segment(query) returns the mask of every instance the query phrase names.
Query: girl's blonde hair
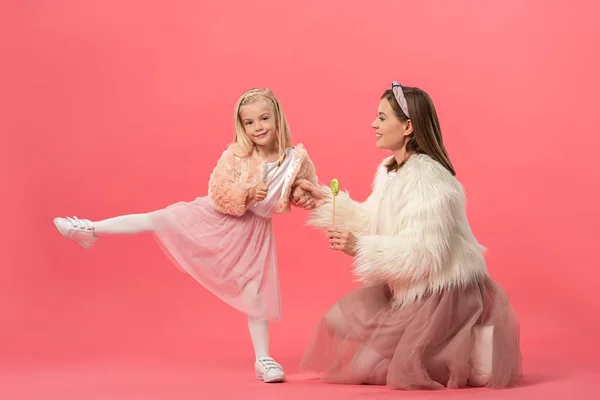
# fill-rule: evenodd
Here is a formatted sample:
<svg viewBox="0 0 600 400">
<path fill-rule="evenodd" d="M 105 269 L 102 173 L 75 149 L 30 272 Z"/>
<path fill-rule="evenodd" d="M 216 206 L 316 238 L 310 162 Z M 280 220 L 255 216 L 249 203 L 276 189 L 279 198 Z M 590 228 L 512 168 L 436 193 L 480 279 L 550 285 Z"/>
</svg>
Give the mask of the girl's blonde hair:
<svg viewBox="0 0 600 400">
<path fill-rule="evenodd" d="M 282 153 L 287 147 L 291 146 L 291 136 L 288 123 L 282 108 L 278 100 L 270 89 L 262 88 L 255 88 L 247 91 L 240 97 L 236 104 L 234 117 L 235 119 L 235 128 L 234 143 L 237 143 L 242 153 L 241 156 L 245 156 L 251 153 L 254 145 L 246 133 L 240 117 L 240 111 L 243 106 L 262 100 L 266 101 L 272 107 L 276 123 L 277 137 L 280 153 Z"/>
</svg>

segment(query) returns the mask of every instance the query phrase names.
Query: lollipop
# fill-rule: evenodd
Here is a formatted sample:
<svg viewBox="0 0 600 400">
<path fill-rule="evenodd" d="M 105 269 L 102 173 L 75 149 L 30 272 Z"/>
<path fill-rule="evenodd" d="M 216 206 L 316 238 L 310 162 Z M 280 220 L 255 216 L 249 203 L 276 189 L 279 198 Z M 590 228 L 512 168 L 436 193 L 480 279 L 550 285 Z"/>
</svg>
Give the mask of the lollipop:
<svg viewBox="0 0 600 400">
<path fill-rule="evenodd" d="M 267 183 L 267 188 L 270 185 L 276 175 L 278 170 L 281 166 L 286 158 L 286 153 L 283 153 L 281 157 L 279 159 L 275 170 L 273 174 Z M 254 206 L 255 208 L 258 204 L 258 203 L 257 201 Z"/>
<path fill-rule="evenodd" d="M 336 198 L 339 193 L 339 180 L 334 178 L 331 182 L 330 184 L 330 188 L 333 195 L 333 206 L 332 225 L 335 226 L 335 200 Z"/>
</svg>

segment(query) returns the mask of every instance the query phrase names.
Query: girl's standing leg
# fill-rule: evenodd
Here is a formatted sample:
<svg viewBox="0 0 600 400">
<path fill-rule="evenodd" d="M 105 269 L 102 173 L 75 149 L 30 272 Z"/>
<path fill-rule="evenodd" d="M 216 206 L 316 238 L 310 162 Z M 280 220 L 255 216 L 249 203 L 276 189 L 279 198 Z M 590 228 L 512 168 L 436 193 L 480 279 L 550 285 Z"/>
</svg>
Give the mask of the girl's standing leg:
<svg viewBox="0 0 600 400">
<path fill-rule="evenodd" d="M 269 357 L 269 340 L 268 321 L 250 316 L 248 318 L 248 325 L 251 338 L 256 358 L 258 360 L 262 358 Z"/>
<path fill-rule="evenodd" d="M 285 379 L 285 375 L 281 366 L 269 356 L 269 339 L 268 322 L 269 321 L 250 316 L 248 318 L 248 326 L 256 357 L 255 370 L 257 379 L 270 383 L 275 382 L 283 382 Z"/>
</svg>

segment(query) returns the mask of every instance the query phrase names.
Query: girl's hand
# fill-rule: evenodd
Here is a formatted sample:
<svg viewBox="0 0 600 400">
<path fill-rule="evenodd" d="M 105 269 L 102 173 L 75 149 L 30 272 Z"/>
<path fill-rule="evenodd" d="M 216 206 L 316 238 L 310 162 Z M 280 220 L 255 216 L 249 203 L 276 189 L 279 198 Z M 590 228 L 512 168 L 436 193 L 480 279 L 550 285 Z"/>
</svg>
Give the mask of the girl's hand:
<svg viewBox="0 0 600 400">
<path fill-rule="evenodd" d="M 302 207 L 306 209 L 311 209 L 315 208 L 315 202 L 311 195 L 307 192 L 303 190 L 300 186 L 294 188 L 292 195 L 292 204 L 298 207 Z"/>
<path fill-rule="evenodd" d="M 251 197 L 254 201 L 258 202 L 263 201 L 266 197 L 268 193 L 269 190 L 266 184 L 261 182 L 254 187 L 250 189 L 249 193 L 249 197 Z"/>
<path fill-rule="evenodd" d="M 346 254 L 350 256 L 356 256 L 356 248 L 357 240 L 355 235 L 348 231 L 344 231 L 340 229 L 334 228 L 330 228 L 327 232 L 329 239 L 331 249 L 336 250 L 342 251 Z"/>
</svg>

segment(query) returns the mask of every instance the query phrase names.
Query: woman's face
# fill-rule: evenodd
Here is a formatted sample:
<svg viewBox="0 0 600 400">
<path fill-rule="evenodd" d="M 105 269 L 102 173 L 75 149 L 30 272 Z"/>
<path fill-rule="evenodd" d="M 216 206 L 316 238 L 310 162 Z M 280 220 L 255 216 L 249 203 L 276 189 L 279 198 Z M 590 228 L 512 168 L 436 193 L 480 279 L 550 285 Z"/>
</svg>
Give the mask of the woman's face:
<svg viewBox="0 0 600 400">
<path fill-rule="evenodd" d="M 395 151 L 405 147 L 408 137 L 412 132 L 412 125 L 409 120 L 405 122 L 400 121 L 397 117 L 388 100 L 384 98 L 380 101 L 378 109 L 378 115 L 371 125 L 371 127 L 375 129 L 376 135 L 376 146 L 381 149 Z"/>
</svg>

